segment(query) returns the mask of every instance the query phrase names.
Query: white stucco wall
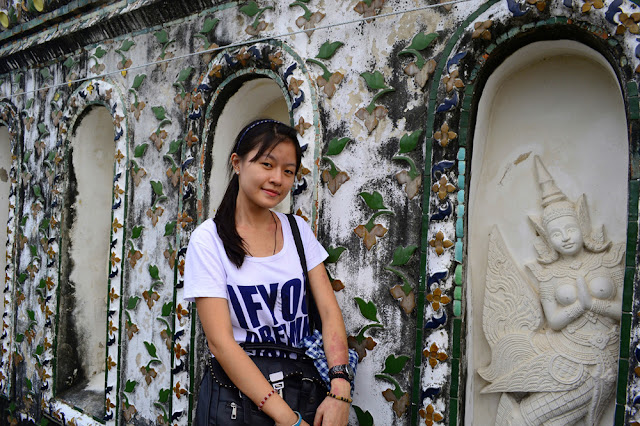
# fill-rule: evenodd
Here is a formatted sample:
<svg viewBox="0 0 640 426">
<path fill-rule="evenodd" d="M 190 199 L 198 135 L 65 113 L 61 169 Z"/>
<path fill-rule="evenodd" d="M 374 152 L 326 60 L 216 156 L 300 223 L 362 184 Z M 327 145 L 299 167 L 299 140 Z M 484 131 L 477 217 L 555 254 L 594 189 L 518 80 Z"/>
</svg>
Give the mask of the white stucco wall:
<svg viewBox="0 0 640 426">
<path fill-rule="evenodd" d="M 573 201 L 585 192 L 593 226 L 605 225 L 605 236 L 615 243 L 626 241 L 626 209 L 627 201 L 628 145 L 624 104 L 618 83 L 612 69 L 601 55 L 581 44 L 569 41 L 536 42 L 523 48 L 510 57 L 492 74 L 481 96 L 473 145 L 469 199 L 467 293 L 468 301 L 468 370 L 466 424 L 484 425 L 494 418 L 500 394 L 479 394 L 485 384 L 475 370 L 489 364 L 491 352 L 482 331 L 482 312 L 487 259 L 488 235 L 492 226 L 497 224 L 511 254 L 524 272 L 524 264 L 535 261 L 536 255 L 532 242 L 535 235 L 526 216 L 541 214 L 539 187 L 536 180 L 533 160 L 535 155 L 539 156 L 561 190 Z M 612 423 L 613 400 L 611 410 L 600 420 L 603 425 Z"/>
<path fill-rule="evenodd" d="M 113 178 L 114 134 L 112 118 L 108 110 L 102 107 L 97 107 L 90 110 L 80 123 L 71 142 L 73 153 L 73 165 L 77 182 L 77 196 L 75 202 L 75 220 L 70 235 L 72 243 L 71 255 L 74 263 L 69 279 L 75 284 L 76 303 L 74 313 L 78 335 L 80 358 L 90 381 L 96 383 L 88 385 L 93 389 L 101 391 L 104 387 L 106 301 L 107 296 L 109 245 L 110 239 L 112 183 Z"/>
<path fill-rule="evenodd" d="M 210 213 L 207 217 L 213 217 L 218 206 L 223 198 L 229 178 L 229 159 L 236 137 L 241 129 L 251 121 L 261 118 L 271 118 L 290 125 L 290 119 L 287 105 L 282 90 L 273 80 L 266 78 L 260 78 L 246 82 L 228 101 L 221 114 L 213 136 L 212 161 L 212 168 L 208 186 L 210 201 Z M 275 209 L 287 213 L 290 209 L 290 197 L 286 197 Z"/>
<path fill-rule="evenodd" d="M 0 239 L 2 250 L 0 257 L 0 268 L 3 278 L 6 264 L 5 247 L 7 236 L 7 223 L 9 210 L 8 205 L 8 200 L 10 189 L 10 183 L 9 173 L 11 166 L 10 136 L 7 128 L 3 126 L 0 129 L 0 225 Z M 0 319 L 4 313 L 4 303 L 0 303 Z M 4 277 L 3 279 L 3 289 L 4 287 Z"/>
</svg>

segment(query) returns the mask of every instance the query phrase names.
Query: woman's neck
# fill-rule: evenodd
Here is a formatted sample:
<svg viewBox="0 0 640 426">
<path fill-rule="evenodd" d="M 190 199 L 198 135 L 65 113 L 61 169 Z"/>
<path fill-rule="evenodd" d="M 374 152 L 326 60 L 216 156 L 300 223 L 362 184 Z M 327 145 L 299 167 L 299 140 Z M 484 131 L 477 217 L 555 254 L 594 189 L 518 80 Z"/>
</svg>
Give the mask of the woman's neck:
<svg viewBox="0 0 640 426">
<path fill-rule="evenodd" d="M 273 216 L 270 210 L 265 208 L 254 206 L 252 208 L 242 203 L 236 203 L 235 220 L 236 226 L 255 227 L 259 227 L 273 223 Z"/>
</svg>

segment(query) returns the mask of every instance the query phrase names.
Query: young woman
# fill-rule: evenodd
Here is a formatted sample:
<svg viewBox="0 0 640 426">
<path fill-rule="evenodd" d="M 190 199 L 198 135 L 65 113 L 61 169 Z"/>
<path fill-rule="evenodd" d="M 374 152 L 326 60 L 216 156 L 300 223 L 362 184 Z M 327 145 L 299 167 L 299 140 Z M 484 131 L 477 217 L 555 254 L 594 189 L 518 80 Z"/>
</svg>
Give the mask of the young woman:
<svg viewBox="0 0 640 426">
<path fill-rule="evenodd" d="M 205 220 L 192 234 L 188 247 L 185 270 L 185 299 L 195 302 L 211 353 L 238 389 L 252 401 L 279 426 L 308 425 L 297 412 L 293 411 L 274 389 L 240 345 L 245 342 L 273 342 L 294 347 L 309 331 L 304 294 L 304 278 L 289 223 L 285 215 L 271 210 L 289 194 L 301 162 L 301 151 L 295 130 L 277 121 L 268 119 L 251 122 L 239 133 L 230 159 L 233 175 L 214 219 Z M 330 393 L 320 405 L 312 425 L 347 425 L 348 419 L 351 384 L 340 372 L 349 362 L 345 328 L 342 316 L 323 264 L 327 254 L 304 221 L 296 217 L 306 255 L 310 285 L 321 319 L 325 354 L 333 372 Z M 198 410 L 197 417 L 208 414 Z"/>
</svg>

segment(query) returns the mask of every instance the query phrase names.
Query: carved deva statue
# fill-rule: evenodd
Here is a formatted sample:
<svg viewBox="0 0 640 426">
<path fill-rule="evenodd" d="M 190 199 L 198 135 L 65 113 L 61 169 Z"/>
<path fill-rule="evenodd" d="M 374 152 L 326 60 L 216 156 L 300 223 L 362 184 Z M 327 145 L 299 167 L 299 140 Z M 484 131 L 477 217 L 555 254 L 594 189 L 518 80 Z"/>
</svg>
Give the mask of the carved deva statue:
<svg viewBox="0 0 640 426">
<path fill-rule="evenodd" d="M 558 188 L 538 157 L 534 159 L 536 172 L 542 195 L 543 217 L 529 217 L 537 235 L 533 243 L 539 256 L 536 263 L 526 265 L 530 275 L 523 274 L 511 256 L 496 226 L 490 232 L 483 317 L 483 329 L 492 353 L 491 364 L 477 370 L 488 383 L 481 393 L 501 393 L 495 425 L 538 426 L 595 425 L 614 397 L 616 383 L 624 267 L 624 245 L 605 241 L 604 227 L 592 230 L 584 193 L 574 205 Z M 534 277 L 536 282 L 533 286 L 529 277 Z"/>
</svg>

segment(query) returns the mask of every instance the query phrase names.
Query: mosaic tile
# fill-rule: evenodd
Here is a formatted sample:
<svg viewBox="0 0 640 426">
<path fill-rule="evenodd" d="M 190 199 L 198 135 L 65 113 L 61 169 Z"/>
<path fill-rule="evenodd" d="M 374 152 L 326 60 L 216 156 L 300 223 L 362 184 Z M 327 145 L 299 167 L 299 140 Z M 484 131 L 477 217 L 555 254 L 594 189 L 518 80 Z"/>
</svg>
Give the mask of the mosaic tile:
<svg viewBox="0 0 640 426">
<path fill-rule="evenodd" d="M 462 287 L 458 286 L 457 285 L 454 289 L 454 299 L 457 300 L 462 300 Z"/>
<path fill-rule="evenodd" d="M 638 86 L 636 82 L 634 81 L 628 81 L 626 86 L 627 90 L 627 96 L 630 97 L 637 97 L 638 95 Z"/>
<path fill-rule="evenodd" d="M 454 300 L 453 304 L 453 308 L 454 316 L 459 317 L 461 316 L 462 312 L 462 308 L 461 301 L 457 300 Z"/>
<path fill-rule="evenodd" d="M 627 359 L 620 358 L 618 366 L 618 376 L 617 391 L 616 400 L 618 404 L 624 405 L 626 402 L 626 388 L 628 375 L 629 363 Z"/>
<path fill-rule="evenodd" d="M 638 97 L 632 97 L 628 99 L 629 111 L 629 118 L 633 120 L 637 120 L 640 119 L 640 108 L 638 104 Z"/>
<path fill-rule="evenodd" d="M 459 286 L 463 285 L 462 275 L 462 271 L 463 269 L 462 265 L 457 265 L 455 270 L 454 277 L 454 281 L 457 286 Z"/>
<path fill-rule="evenodd" d="M 464 204 L 459 204 L 457 207 L 457 216 L 464 216 L 465 212 L 465 208 Z"/>
<path fill-rule="evenodd" d="M 462 320 L 456 317 L 453 321 L 453 325 L 452 348 L 452 359 L 459 359 L 461 355 L 461 343 L 464 337 L 462 333 L 463 333 L 462 324 Z"/>
<path fill-rule="evenodd" d="M 463 238 L 464 236 L 464 224 L 462 216 L 456 219 L 456 237 L 459 238 Z"/>
<path fill-rule="evenodd" d="M 633 296 L 635 271 L 635 267 L 626 267 L 625 269 L 624 284 L 622 308 L 623 312 L 631 312 L 633 305 Z"/>
<path fill-rule="evenodd" d="M 460 189 L 457 194 L 457 197 L 458 203 L 464 203 L 464 199 L 465 195 L 464 194 L 464 190 L 462 189 Z"/>
<path fill-rule="evenodd" d="M 448 415 L 449 419 L 449 425 L 452 426 L 457 426 L 458 424 L 458 418 L 459 406 L 458 408 L 459 403 L 457 398 L 451 398 L 449 404 L 449 411 Z"/>
<path fill-rule="evenodd" d="M 466 152 L 465 148 L 460 148 L 458 151 L 457 159 L 460 160 L 464 160 L 465 158 Z"/>
<path fill-rule="evenodd" d="M 460 359 L 456 358 L 451 358 L 451 383 L 450 394 L 453 400 L 458 394 L 458 387 L 460 375 Z"/>
<path fill-rule="evenodd" d="M 625 411 L 625 405 L 623 404 L 617 403 L 615 407 L 615 415 L 614 419 L 615 423 L 615 426 L 624 426 Z"/>
<path fill-rule="evenodd" d="M 460 160 L 458 163 L 458 173 L 463 175 L 465 174 L 466 166 L 466 161 L 458 159 Z M 461 186 L 464 187 L 464 185 Z"/>
<path fill-rule="evenodd" d="M 629 339 L 632 320 L 632 313 L 623 313 L 622 315 L 620 329 L 620 358 L 629 358 Z"/>
<path fill-rule="evenodd" d="M 629 199 L 628 206 L 629 212 L 628 210 L 628 215 L 629 219 L 637 219 L 638 217 L 639 193 L 640 185 L 640 181 L 636 180 L 630 180 L 629 183 L 629 193 L 628 197 Z"/>
</svg>

